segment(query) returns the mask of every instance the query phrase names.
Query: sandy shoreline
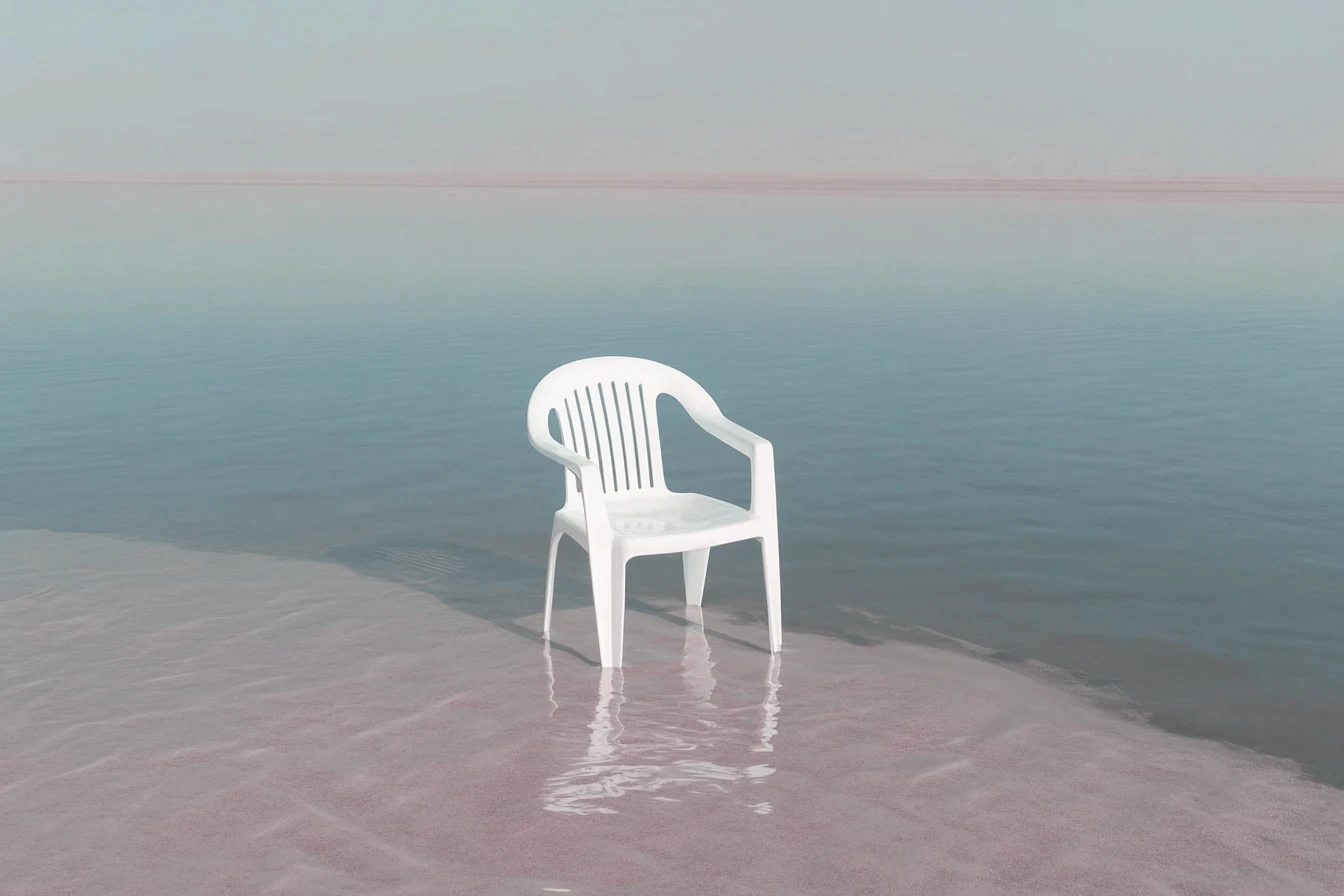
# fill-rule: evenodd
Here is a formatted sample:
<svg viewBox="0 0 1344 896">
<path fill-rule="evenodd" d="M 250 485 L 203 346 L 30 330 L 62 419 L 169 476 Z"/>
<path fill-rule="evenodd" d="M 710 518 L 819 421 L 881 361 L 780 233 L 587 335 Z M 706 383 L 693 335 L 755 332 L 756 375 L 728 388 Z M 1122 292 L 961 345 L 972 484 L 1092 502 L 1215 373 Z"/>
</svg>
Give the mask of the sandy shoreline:
<svg viewBox="0 0 1344 896">
<path fill-rule="evenodd" d="M 628 616 L 627 669 L 605 674 L 574 656 L 595 654 L 590 612 L 560 612 L 552 651 L 403 585 L 362 577 L 339 566 L 43 532 L 2 532 L 0 540 L 0 887 L 6 894 L 184 894 L 677 893 L 1333 893 L 1344 876 L 1344 793 L 1305 780 L 1287 765 L 1113 717 L 1063 689 L 955 652 L 902 644 L 862 647 L 795 633 L 778 661 L 763 651 L 764 629 L 736 626 L 707 607 L 704 628 L 636 611 Z"/>
</svg>

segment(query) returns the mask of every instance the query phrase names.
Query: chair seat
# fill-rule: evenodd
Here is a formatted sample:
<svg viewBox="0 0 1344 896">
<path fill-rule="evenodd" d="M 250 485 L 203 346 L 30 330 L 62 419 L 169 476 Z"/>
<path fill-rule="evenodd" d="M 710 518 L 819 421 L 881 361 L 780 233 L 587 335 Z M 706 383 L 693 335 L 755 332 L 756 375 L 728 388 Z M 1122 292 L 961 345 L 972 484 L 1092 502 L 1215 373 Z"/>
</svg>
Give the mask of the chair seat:
<svg viewBox="0 0 1344 896">
<path fill-rule="evenodd" d="M 722 543 L 752 537 L 759 521 L 740 506 L 698 493 L 664 493 L 658 494 L 607 495 L 607 513 L 614 537 L 624 542 L 639 542 L 639 547 L 654 553 L 652 542 L 663 539 L 676 539 L 680 542 L 682 536 L 699 537 L 705 544 Z M 558 515 L 566 527 L 583 533 L 585 529 L 582 507 L 561 510 Z"/>
</svg>

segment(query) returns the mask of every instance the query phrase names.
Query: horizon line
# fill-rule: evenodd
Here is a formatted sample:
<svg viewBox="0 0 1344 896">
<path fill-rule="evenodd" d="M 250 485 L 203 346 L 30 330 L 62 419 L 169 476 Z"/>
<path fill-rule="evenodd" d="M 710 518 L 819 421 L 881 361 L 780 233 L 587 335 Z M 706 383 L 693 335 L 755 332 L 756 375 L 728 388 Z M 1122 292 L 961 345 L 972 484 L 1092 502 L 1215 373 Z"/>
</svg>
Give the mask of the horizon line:
<svg viewBox="0 0 1344 896">
<path fill-rule="evenodd" d="M 1237 176 L 1172 177 L 1134 176 L 1065 176 L 1031 177 L 995 176 L 659 174 L 651 175 L 593 175 L 463 174 L 444 172 L 379 173 L 375 172 L 282 172 L 248 171 L 230 172 L 0 174 L 0 186 L 83 186 L 336 188 L 381 188 L 462 190 L 615 191 L 707 193 L 791 196 L 976 196 L 1014 198 L 1149 198 L 1344 203 L 1344 177 L 1259 177 Z"/>
</svg>

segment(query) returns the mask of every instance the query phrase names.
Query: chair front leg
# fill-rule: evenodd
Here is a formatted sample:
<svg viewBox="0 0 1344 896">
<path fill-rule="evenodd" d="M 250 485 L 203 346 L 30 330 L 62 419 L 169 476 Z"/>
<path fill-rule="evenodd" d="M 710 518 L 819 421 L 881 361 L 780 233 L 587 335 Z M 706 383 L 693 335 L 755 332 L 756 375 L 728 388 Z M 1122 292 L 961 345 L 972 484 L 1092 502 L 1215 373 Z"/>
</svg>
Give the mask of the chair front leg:
<svg viewBox="0 0 1344 896">
<path fill-rule="evenodd" d="M 613 552 L 611 566 L 611 593 L 612 597 L 611 624 L 611 638 L 613 666 L 618 669 L 623 665 L 623 641 L 626 605 L 626 558 L 618 552 Z"/>
<path fill-rule="evenodd" d="M 769 635 L 772 653 L 778 653 L 782 648 L 781 594 L 780 579 L 778 533 L 775 529 L 769 535 L 761 537 L 763 567 L 768 619 Z"/>
<path fill-rule="evenodd" d="M 601 662 L 604 668 L 620 668 L 622 664 L 624 619 L 625 615 L 625 558 L 608 545 L 595 546 L 590 549 L 590 569 L 593 587 L 594 604 Z"/>
</svg>

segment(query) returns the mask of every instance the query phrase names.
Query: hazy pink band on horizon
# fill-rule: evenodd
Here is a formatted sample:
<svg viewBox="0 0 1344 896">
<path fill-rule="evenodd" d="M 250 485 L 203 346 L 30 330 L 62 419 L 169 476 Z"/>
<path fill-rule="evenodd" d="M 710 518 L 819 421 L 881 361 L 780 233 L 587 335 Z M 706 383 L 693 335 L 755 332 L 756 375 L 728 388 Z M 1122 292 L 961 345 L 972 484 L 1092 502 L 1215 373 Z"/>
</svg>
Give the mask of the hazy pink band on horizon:
<svg viewBox="0 0 1344 896">
<path fill-rule="evenodd" d="M 382 174 L 352 173 L 219 172 L 156 174 L 0 174 L 0 186 L 333 187 L 603 191 L 645 191 L 793 196 L 996 196 L 1009 197 L 1209 199 L 1344 203 L 1344 178 L 1262 178 L 1240 177 L 1164 178 L 1149 177 L 967 177 L 676 175 L 615 176 L 573 175 L 460 175 L 441 173 Z"/>
</svg>

